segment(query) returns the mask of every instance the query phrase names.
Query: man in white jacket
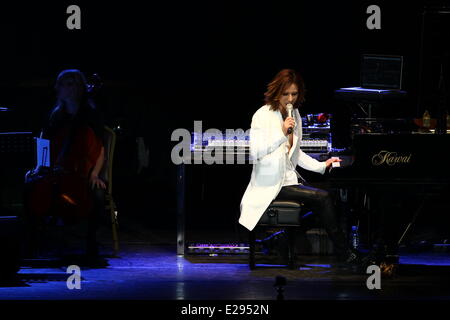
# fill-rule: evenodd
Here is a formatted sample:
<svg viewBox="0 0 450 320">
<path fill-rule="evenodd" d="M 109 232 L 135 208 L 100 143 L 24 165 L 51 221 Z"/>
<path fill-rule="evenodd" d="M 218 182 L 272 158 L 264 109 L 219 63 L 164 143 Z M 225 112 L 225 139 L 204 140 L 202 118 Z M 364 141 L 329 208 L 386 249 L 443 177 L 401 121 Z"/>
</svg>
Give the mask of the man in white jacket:
<svg viewBox="0 0 450 320">
<path fill-rule="evenodd" d="M 320 162 L 303 152 L 299 147 L 302 136 L 301 118 L 298 109 L 299 105 L 304 101 L 305 88 L 302 78 L 294 70 L 286 69 L 279 72 L 269 84 L 265 97 L 266 105 L 257 110 L 253 116 L 250 131 L 250 149 L 253 166 L 250 182 L 243 196 L 241 203 L 241 212 L 239 223 L 250 230 L 254 228 L 267 208 L 274 199 L 281 200 L 297 200 L 306 204 L 317 214 L 334 245 L 338 257 L 347 262 L 356 262 L 359 258 L 358 253 L 349 248 L 344 233 L 338 226 L 336 215 L 331 197 L 327 191 L 303 185 L 299 181 L 300 176 L 295 169 L 297 165 L 307 170 L 323 174 L 335 162 L 342 161 L 333 157 L 324 162 Z M 293 105 L 292 117 L 288 116 L 287 105 Z"/>
</svg>

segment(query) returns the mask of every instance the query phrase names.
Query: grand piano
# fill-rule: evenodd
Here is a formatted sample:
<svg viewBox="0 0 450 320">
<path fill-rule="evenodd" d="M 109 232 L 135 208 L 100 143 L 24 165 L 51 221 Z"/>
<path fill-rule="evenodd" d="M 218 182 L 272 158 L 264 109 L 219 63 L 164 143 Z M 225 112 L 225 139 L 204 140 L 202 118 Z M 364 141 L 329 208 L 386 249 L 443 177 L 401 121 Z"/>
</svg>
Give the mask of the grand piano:
<svg viewBox="0 0 450 320">
<path fill-rule="evenodd" d="M 342 154 L 332 154 L 342 159 L 341 167 L 332 169 L 327 178 L 330 187 L 338 190 L 347 196 L 342 199 L 355 214 L 353 218 L 364 224 L 365 244 L 371 248 L 375 248 L 389 256 L 398 256 L 398 248 L 408 238 L 408 234 L 419 218 L 428 216 L 431 203 L 442 202 L 445 207 L 446 200 L 450 195 L 450 170 L 447 151 L 450 147 L 450 134 L 413 133 L 393 134 L 380 133 L 368 134 L 354 134 L 351 148 Z"/>
</svg>

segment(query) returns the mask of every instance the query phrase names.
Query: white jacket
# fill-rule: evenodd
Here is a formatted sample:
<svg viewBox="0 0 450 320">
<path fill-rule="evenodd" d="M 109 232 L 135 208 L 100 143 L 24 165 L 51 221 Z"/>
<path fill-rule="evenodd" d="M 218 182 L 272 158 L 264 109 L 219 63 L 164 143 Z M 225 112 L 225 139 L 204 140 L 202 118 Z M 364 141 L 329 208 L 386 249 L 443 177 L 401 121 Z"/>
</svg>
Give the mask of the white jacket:
<svg viewBox="0 0 450 320">
<path fill-rule="evenodd" d="M 280 111 L 271 111 L 269 105 L 265 105 L 256 111 L 252 118 L 250 133 L 250 153 L 253 160 L 253 168 L 250 182 L 243 196 L 240 208 L 241 212 L 239 223 L 251 231 L 254 228 L 265 211 L 270 204 L 277 196 L 282 186 L 286 168 L 286 145 L 287 139 L 282 130 L 283 119 Z M 298 109 L 294 109 L 294 117 L 296 124 L 294 130 L 293 145 L 289 152 L 289 156 L 294 168 L 298 165 L 307 170 L 317 172 L 323 174 L 326 168 L 325 162 L 320 162 L 303 152 L 299 147 L 299 142 L 302 138 L 302 124 L 300 115 Z"/>
</svg>

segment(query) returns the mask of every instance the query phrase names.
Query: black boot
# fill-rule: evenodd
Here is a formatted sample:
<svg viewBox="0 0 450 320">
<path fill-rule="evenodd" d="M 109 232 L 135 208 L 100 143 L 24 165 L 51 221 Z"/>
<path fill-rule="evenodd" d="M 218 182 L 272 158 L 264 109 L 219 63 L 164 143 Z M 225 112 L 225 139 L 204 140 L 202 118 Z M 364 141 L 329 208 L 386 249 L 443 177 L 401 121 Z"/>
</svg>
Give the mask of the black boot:
<svg viewBox="0 0 450 320">
<path fill-rule="evenodd" d="M 362 263 L 362 254 L 358 251 L 354 249 L 348 249 L 343 257 L 343 261 L 347 264 L 352 265 L 358 265 Z"/>
<path fill-rule="evenodd" d="M 338 266 L 347 267 L 347 266 L 352 267 L 360 267 L 364 264 L 365 260 L 365 256 L 359 251 L 350 247 L 346 239 L 344 232 L 338 229 L 330 230 L 329 229 L 328 234 L 330 238 L 333 243 L 338 262 Z"/>
</svg>

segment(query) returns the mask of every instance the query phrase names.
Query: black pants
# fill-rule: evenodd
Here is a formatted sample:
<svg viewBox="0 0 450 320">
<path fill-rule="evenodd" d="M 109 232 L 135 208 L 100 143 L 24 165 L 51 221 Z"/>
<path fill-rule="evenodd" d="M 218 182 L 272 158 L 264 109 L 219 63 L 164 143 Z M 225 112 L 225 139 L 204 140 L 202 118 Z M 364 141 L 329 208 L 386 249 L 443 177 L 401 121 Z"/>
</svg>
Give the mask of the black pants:
<svg viewBox="0 0 450 320">
<path fill-rule="evenodd" d="M 345 235 L 341 228 L 338 226 L 337 217 L 332 198 L 329 192 L 327 191 L 309 186 L 298 184 L 300 185 L 283 186 L 275 200 L 289 200 L 302 202 L 316 214 L 323 225 L 331 241 L 332 241 L 337 255 L 342 256 L 346 254 L 349 249 Z"/>
<path fill-rule="evenodd" d="M 106 190 L 101 188 L 95 188 L 90 190 L 93 198 L 93 206 L 91 214 L 89 216 L 88 227 L 87 242 L 87 246 L 86 250 L 88 255 L 98 255 L 97 241 L 97 237 L 96 237 L 99 224 L 101 218 L 105 213 L 105 196 Z"/>
</svg>

